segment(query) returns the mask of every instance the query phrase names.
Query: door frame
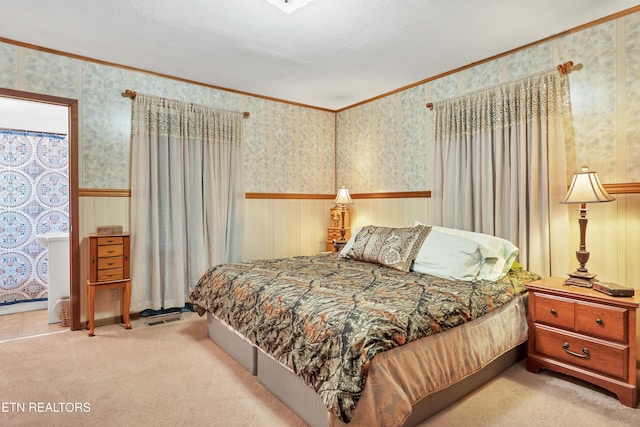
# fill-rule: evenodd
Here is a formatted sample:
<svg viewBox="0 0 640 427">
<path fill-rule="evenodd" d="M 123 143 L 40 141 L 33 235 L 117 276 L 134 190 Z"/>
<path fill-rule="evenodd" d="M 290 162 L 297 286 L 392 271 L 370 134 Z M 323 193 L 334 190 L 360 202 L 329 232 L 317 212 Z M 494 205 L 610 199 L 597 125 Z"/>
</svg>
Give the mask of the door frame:
<svg viewBox="0 0 640 427">
<path fill-rule="evenodd" d="M 70 241 L 70 282 L 69 286 L 70 292 L 70 330 L 81 330 L 80 313 L 81 315 L 80 274 L 79 215 L 78 170 L 78 101 L 74 99 L 10 89 L 0 88 L 0 97 L 64 106 L 68 108 L 69 181 L 70 192 L 69 197 Z"/>
</svg>

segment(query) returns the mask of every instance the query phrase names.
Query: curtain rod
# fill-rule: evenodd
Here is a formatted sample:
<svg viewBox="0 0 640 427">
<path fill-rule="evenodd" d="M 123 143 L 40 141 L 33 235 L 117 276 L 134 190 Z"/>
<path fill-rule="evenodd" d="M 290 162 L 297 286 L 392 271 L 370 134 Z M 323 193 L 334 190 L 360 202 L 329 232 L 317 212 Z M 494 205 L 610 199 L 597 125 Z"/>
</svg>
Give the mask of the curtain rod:
<svg viewBox="0 0 640 427">
<path fill-rule="evenodd" d="M 5 131 L 23 133 L 30 133 L 38 135 L 47 135 L 63 137 L 67 137 L 69 135 L 62 133 L 51 132 L 45 131 L 27 130 L 23 129 L 8 128 L 0 127 L 0 131 Z"/>
<path fill-rule="evenodd" d="M 556 69 L 562 74 L 568 74 L 571 70 L 574 65 L 573 61 L 568 61 L 564 63 L 557 66 Z M 434 104 L 430 102 L 426 104 L 426 107 L 431 110 L 433 110 Z"/>
<path fill-rule="evenodd" d="M 136 98 L 137 94 L 137 92 L 129 89 L 126 89 L 122 94 L 123 97 L 127 97 L 133 100 L 134 99 Z M 243 113 L 243 118 L 249 118 L 251 113 L 246 111 L 244 112 Z"/>
</svg>

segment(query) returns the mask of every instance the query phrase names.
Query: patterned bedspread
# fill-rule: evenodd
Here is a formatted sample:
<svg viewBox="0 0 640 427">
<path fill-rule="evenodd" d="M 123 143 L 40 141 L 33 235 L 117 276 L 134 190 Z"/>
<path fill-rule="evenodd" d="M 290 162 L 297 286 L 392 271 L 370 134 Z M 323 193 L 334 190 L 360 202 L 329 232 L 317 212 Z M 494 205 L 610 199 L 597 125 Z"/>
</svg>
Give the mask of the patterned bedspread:
<svg viewBox="0 0 640 427">
<path fill-rule="evenodd" d="M 537 275 L 524 271 L 513 271 L 499 281 L 455 282 L 418 273 L 406 273 L 375 264 L 339 258 L 334 254 L 248 262 L 215 266 L 205 273 L 191 292 L 189 300 L 220 318 L 278 361 L 291 369 L 320 395 L 329 410 L 348 423 L 364 387 L 370 362 L 377 353 L 394 348 L 428 335 L 441 332 L 477 318 L 501 306 L 525 290 L 524 284 L 537 279 Z"/>
</svg>

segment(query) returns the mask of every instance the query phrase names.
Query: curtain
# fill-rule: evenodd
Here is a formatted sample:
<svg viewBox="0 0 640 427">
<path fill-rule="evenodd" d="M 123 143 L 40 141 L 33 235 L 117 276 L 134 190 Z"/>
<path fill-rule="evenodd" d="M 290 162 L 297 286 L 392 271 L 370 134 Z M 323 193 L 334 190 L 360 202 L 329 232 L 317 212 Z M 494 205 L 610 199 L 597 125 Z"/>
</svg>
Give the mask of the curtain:
<svg viewBox="0 0 640 427">
<path fill-rule="evenodd" d="M 571 145 L 572 129 L 569 78 L 554 68 L 513 82 L 435 104 L 434 130 L 435 134 L 434 183 L 432 192 L 435 224 L 495 235 L 509 240 L 520 248 L 519 262 L 526 268 L 544 276 L 567 273 L 566 253 L 552 253 L 551 236 L 568 240 L 567 229 L 568 219 L 567 210 L 558 205 L 567 188 L 567 147 Z"/>
<path fill-rule="evenodd" d="M 217 110 L 204 106 L 138 94 L 133 101 L 132 123 L 131 240 L 132 310 L 159 309 L 185 306 L 187 293 L 209 266 L 241 260 L 244 213 L 244 198 L 242 140 L 242 113 Z"/>
</svg>

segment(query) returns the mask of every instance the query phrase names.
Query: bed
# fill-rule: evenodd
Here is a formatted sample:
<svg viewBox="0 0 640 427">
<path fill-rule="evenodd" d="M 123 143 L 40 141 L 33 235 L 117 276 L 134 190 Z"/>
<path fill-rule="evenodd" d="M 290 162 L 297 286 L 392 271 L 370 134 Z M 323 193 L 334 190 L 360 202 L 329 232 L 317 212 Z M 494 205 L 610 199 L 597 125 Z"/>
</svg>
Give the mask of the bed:
<svg viewBox="0 0 640 427">
<path fill-rule="evenodd" d="M 419 224 L 412 227 L 364 227 L 357 231 L 341 253 L 255 261 L 214 266 L 205 273 L 190 293 L 189 300 L 202 315 L 206 312 L 209 336 L 311 426 L 374 425 L 389 426 L 414 425 L 510 366 L 522 357 L 527 336 L 525 284 L 540 277 L 513 265 L 512 254 L 496 256 L 497 250 L 483 235 L 458 235 L 453 231 Z"/>
</svg>

